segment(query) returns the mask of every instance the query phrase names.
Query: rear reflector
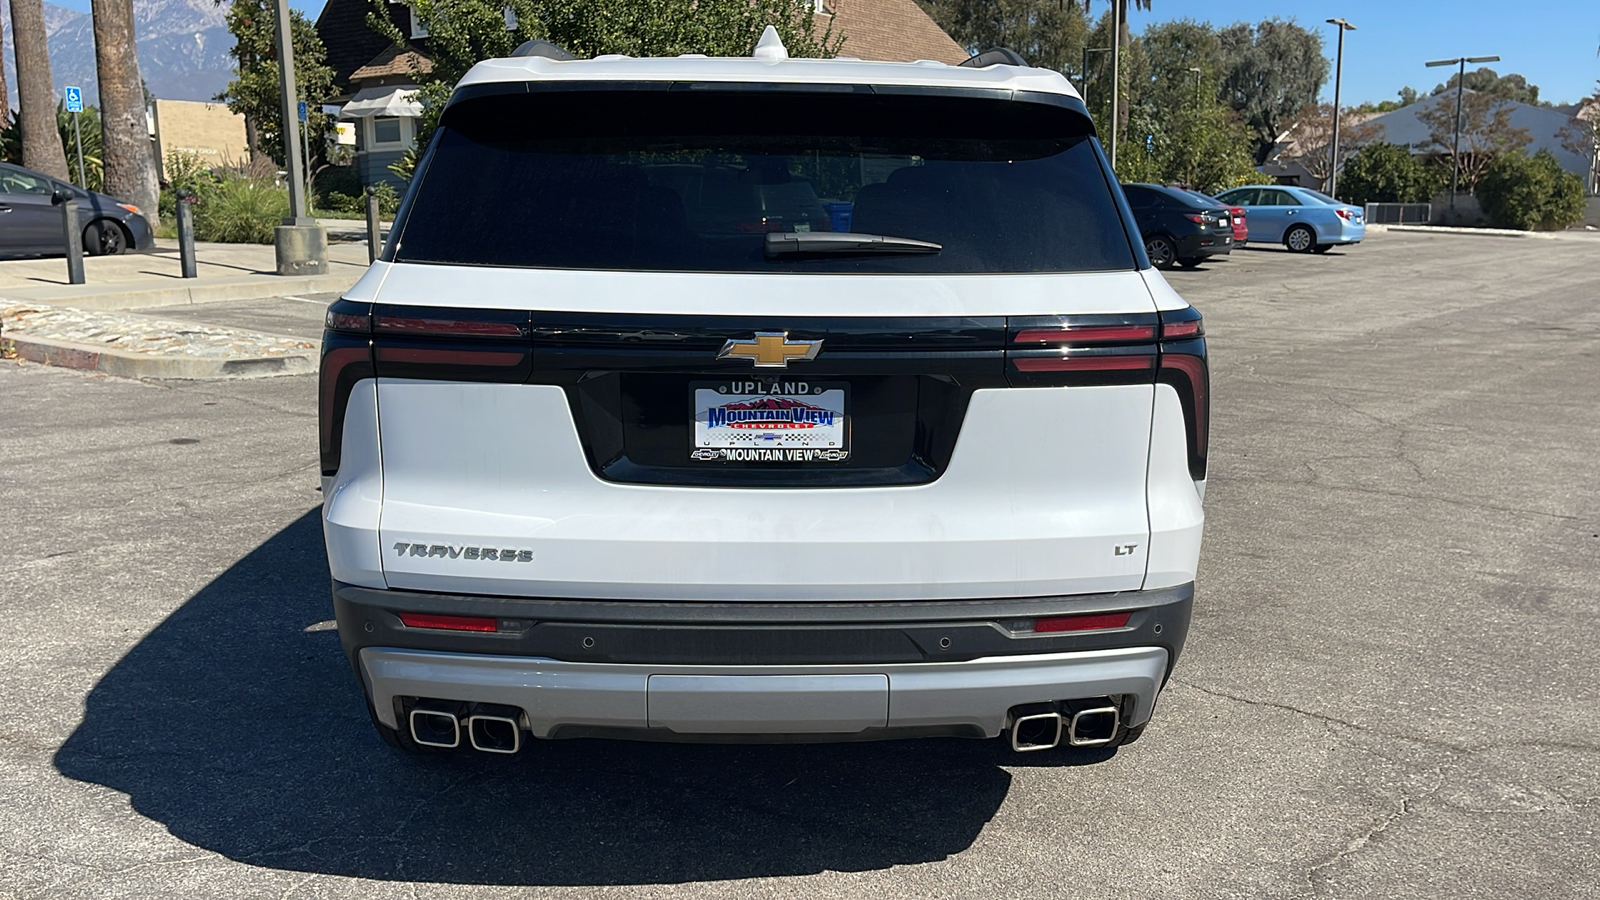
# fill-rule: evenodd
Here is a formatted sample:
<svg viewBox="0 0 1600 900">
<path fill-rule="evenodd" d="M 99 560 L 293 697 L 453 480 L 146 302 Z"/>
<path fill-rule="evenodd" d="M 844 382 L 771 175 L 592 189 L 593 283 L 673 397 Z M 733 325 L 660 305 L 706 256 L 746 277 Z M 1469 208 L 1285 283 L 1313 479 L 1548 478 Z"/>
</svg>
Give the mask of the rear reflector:
<svg viewBox="0 0 1600 900">
<path fill-rule="evenodd" d="M 1107 325 L 1103 326 L 1082 326 L 1073 328 L 1031 329 L 1021 331 L 1014 337 L 1014 343 L 1056 343 L 1060 344 L 1099 343 L 1135 341 L 1149 341 L 1155 339 L 1155 325 Z"/>
<path fill-rule="evenodd" d="M 1018 371 L 1027 372 L 1114 371 L 1148 370 L 1154 366 L 1155 357 L 1150 355 L 1118 355 L 1114 356 L 1099 355 L 1074 357 L 1024 357 L 1012 359 Z"/>
<path fill-rule="evenodd" d="M 456 616 L 406 612 L 397 613 L 401 621 L 406 627 L 478 632 L 497 632 L 497 619 L 490 617 Z"/>
<path fill-rule="evenodd" d="M 1125 627 L 1131 616 L 1130 612 L 1110 613 L 1044 618 L 1035 621 L 1034 631 L 1040 633 L 1082 631 L 1120 628 Z"/>
</svg>

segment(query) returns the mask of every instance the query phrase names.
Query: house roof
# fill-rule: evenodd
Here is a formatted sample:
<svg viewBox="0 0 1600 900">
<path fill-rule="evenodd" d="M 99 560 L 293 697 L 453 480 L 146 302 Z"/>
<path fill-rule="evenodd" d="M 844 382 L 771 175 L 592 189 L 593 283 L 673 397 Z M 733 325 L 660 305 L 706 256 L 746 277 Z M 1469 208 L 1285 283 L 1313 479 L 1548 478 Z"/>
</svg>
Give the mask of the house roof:
<svg viewBox="0 0 1600 900">
<path fill-rule="evenodd" d="M 844 40 L 839 52 L 843 56 L 872 60 L 908 62 L 925 59 L 955 64 L 969 57 L 969 53 L 939 27 L 914 0 L 826 0 L 825 7 L 832 15 L 819 14 L 816 21 L 819 29 L 826 27 L 830 20 L 835 33 L 843 35 Z"/>
<path fill-rule="evenodd" d="M 426 74 L 432 71 L 433 63 L 430 57 L 413 47 L 402 48 L 390 45 L 370 61 L 350 74 L 348 79 L 352 82 L 389 76 L 412 76 Z"/>
<path fill-rule="evenodd" d="M 367 22 L 368 15 L 374 11 L 372 0 L 327 0 L 316 22 L 315 28 L 325 47 L 327 63 L 334 71 L 334 83 L 341 88 L 347 87 L 355 71 L 376 61 L 376 57 L 394 47 L 389 38 L 372 29 Z M 390 20 L 403 34 L 409 34 L 410 22 L 409 9 L 405 4 L 391 2 L 384 5 Z"/>
<path fill-rule="evenodd" d="M 1589 161 L 1567 150 L 1558 134 L 1571 117 L 1553 108 L 1535 106 L 1511 100 L 1504 100 L 1512 109 L 1509 118 L 1511 126 L 1528 130 L 1532 142 L 1524 149 L 1531 154 L 1543 149 L 1552 152 L 1565 170 L 1586 177 L 1589 171 Z M 1368 120 L 1367 124 L 1382 129 L 1379 140 L 1410 147 L 1413 152 L 1426 152 L 1437 149 L 1431 135 L 1431 129 L 1417 115 L 1441 104 L 1447 104 L 1453 109 L 1456 99 L 1453 91 L 1447 91 Z"/>
</svg>

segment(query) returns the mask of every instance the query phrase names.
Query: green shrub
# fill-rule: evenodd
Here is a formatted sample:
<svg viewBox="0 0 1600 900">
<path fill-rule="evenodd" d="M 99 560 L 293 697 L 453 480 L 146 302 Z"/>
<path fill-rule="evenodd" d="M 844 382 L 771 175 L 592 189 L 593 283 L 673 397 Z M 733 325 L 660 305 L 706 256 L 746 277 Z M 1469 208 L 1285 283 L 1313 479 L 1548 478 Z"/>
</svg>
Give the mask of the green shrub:
<svg viewBox="0 0 1600 900">
<path fill-rule="evenodd" d="M 1503 153 L 1495 159 L 1478 183 L 1476 195 L 1491 223 L 1497 226 L 1525 230 L 1558 230 L 1582 221 L 1584 210 L 1582 182 L 1579 177 L 1562 169 L 1554 155 L 1547 150 L 1541 150 L 1532 157 L 1519 153 Z"/>
<path fill-rule="evenodd" d="M 1441 186 L 1437 171 L 1412 155 L 1406 147 L 1390 143 L 1379 142 L 1365 145 L 1346 161 L 1339 176 L 1338 187 L 1343 198 L 1356 205 L 1364 205 L 1369 202 L 1412 203 L 1428 202 Z"/>
<path fill-rule="evenodd" d="M 226 174 L 196 192 L 198 199 L 194 207 L 196 240 L 204 241 L 265 244 L 274 242 L 275 228 L 289 215 L 288 190 L 269 179 Z"/>
</svg>

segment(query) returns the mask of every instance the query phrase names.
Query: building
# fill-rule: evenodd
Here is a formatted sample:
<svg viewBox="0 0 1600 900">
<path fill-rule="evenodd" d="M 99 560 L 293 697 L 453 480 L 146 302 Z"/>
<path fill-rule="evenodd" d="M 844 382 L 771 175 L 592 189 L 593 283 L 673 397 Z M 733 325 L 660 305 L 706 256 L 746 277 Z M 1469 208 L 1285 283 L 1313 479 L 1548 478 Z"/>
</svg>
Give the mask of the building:
<svg viewBox="0 0 1600 900">
<path fill-rule="evenodd" d="M 371 28 L 366 19 L 374 8 L 371 0 L 327 0 L 316 23 L 340 96 L 328 100 L 328 107 L 337 107 L 339 121 L 353 124 L 356 138 L 356 168 L 363 185 L 387 181 L 401 188 L 400 179 L 387 168 L 413 146 L 422 107 L 412 98 L 433 67 L 426 33 L 408 5 L 391 0 L 386 5 L 391 23 L 410 39 L 406 47 L 397 47 L 387 37 Z M 935 60 L 955 65 L 970 55 L 925 14 L 914 0 L 814 0 L 818 30 L 830 28 L 844 39 L 838 55 L 863 59 L 893 61 Z M 690 0 L 660 0 L 664 2 L 686 2 Z"/>
<path fill-rule="evenodd" d="M 1586 193 L 1594 195 L 1597 179 L 1595 153 L 1577 154 L 1567 147 L 1564 132 L 1574 117 L 1573 111 L 1506 100 L 1501 103 L 1512 108 L 1509 118 L 1511 126 L 1526 130 L 1531 140 L 1524 150 L 1530 155 L 1548 149 L 1565 170 L 1577 175 L 1584 181 Z M 1453 113 L 1456 97 L 1455 91 L 1447 91 L 1424 99 L 1416 103 L 1370 119 L 1367 123 L 1380 129 L 1379 140 L 1410 147 L 1414 155 L 1431 155 L 1448 151 L 1433 140 L 1430 128 L 1418 115 L 1443 103 Z"/>
<path fill-rule="evenodd" d="M 158 176 L 164 181 L 168 178 L 165 167 L 169 154 L 189 155 L 202 160 L 207 168 L 239 166 L 249 162 L 244 116 L 231 112 L 224 103 L 155 99 L 151 105 Z"/>
</svg>

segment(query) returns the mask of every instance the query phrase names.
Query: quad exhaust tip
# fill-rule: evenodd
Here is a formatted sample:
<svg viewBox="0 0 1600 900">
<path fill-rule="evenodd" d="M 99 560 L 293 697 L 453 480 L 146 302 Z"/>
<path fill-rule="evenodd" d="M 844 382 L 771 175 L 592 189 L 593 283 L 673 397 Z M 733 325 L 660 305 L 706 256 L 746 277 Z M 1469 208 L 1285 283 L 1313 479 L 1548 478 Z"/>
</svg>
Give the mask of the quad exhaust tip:
<svg viewBox="0 0 1600 900">
<path fill-rule="evenodd" d="M 1120 712 L 1116 705 L 1102 698 L 1088 701 L 1065 701 L 1058 704 L 1064 711 L 1047 711 L 1025 712 L 1026 708 L 1013 709 L 1013 722 L 1011 730 L 1011 746 L 1015 752 L 1032 752 L 1052 749 L 1064 743 L 1076 747 L 1103 746 L 1115 739 L 1120 723 Z M 1038 710 L 1045 706 L 1039 703 L 1031 708 Z"/>
<path fill-rule="evenodd" d="M 468 718 L 468 735 L 472 748 L 483 752 L 510 755 L 519 753 L 521 732 L 520 722 L 521 712 L 515 708 L 486 704 L 479 704 L 473 708 L 472 713 Z"/>
<path fill-rule="evenodd" d="M 418 707 L 411 710 L 409 717 L 409 722 L 412 739 L 419 745 L 444 749 L 453 749 L 460 746 L 461 729 L 456 715 L 448 711 Z"/>
</svg>

